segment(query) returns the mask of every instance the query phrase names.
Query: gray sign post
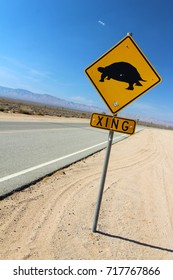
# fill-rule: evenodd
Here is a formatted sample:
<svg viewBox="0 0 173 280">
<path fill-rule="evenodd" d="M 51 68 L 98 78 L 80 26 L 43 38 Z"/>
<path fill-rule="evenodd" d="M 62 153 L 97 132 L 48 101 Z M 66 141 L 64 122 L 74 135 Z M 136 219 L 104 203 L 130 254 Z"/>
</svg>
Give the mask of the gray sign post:
<svg viewBox="0 0 173 280">
<path fill-rule="evenodd" d="M 105 157 L 103 168 L 100 184 L 100 186 L 98 196 L 95 212 L 94 221 L 92 231 L 95 232 L 97 231 L 97 225 L 100 209 L 102 198 L 104 187 L 106 176 L 108 165 L 111 149 L 113 138 L 114 132 L 111 130 L 109 131 L 108 142 Z"/>
</svg>

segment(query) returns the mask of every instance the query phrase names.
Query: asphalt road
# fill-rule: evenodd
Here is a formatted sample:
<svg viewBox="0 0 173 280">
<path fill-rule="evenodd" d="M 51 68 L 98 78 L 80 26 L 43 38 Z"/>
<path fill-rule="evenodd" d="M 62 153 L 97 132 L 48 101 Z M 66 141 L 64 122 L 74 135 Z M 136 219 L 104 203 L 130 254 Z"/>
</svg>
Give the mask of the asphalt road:
<svg viewBox="0 0 173 280">
<path fill-rule="evenodd" d="M 106 146 L 108 137 L 108 131 L 92 128 L 86 123 L 79 123 L 35 122 L 16 122 L 0 121 L 0 197 L 1 197 L 32 183 L 49 174 L 91 154 L 102 149 Z M 114 143 L 129 136 L 119 133 L 114 133 Z"/>
</svg>

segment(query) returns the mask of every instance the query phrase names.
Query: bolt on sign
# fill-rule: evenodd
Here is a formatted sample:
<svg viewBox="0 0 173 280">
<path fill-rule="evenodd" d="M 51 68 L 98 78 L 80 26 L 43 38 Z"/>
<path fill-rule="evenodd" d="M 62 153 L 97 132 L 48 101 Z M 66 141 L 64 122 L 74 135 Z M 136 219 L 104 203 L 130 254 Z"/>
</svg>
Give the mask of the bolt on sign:
<svg viewBox="0 0 173 280">
<path fill-rule="evenodd" d="M 107 115 L 101 114 L 93 113 L 91 117 L 90 124 L 93 127 L 110 130 L 123 133 L 132 134 L 135 132 L 136 122 L 136 121 L 128 119 L 121 118 L 119 117 L 115 117 Z"/>
<path fill-rule="evenodd" d="M 117 44 L 104 54 L 87 68 L 86 67 L 85 72 L 92 83 L 110 110 L 114 114 L 118 112 L 152 88 L 161 82 L 161 78 L 154 68 L 135 42 L 132 37 L 128 35 Z"/>
</svg>

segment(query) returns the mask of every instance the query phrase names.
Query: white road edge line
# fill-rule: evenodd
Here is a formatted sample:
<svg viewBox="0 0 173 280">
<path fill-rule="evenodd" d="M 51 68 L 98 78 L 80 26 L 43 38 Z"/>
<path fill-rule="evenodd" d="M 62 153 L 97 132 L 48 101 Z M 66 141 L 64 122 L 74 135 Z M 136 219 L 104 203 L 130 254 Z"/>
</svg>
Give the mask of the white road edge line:
<svg viewBox="0 0 173 280">
<path fill-rule="evenodd" d="M 73 153 L 59 158 L 57 159 L 51 160 L 53 161 L 46 162 L 42 164 L 29 168 L 13 174 L 0 178 L 0 182 L 3 182 L 19 176 L 23 175 L 27 173 L 38 169 L 46 166 L 57 162 L 73 156 L 81 153 L 94 148 L 102 145 L 108 142 L 106 141 L 103 142 L 98 144 L 90 147 Z M 122 137 L 128 136 L 123 134 L 123 135 L 117 137 L 114 139 L 120 138 L 124 138 Z"/>
</svg>

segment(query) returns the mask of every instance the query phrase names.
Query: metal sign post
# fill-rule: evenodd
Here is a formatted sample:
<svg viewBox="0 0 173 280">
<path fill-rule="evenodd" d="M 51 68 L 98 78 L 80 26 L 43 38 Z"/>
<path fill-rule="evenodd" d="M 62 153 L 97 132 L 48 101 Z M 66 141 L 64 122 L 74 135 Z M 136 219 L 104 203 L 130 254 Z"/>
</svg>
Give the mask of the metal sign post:
<svg viewBox="0 0 173 280">
<path fill-rule="evenodd" d="M 99 215 L 100 209 L 102 198 L 104 187 L 106 176 L 108 165 L 110 154 L 113 138 L 114 133 L 111 129 L 109 132 L 108 140 L 108 144 L 107 146 L 105 158 L 103 168 L 100 184 L 100 186 L 98 196 L 95 212 L 93 227 L 92 231 L 95 232 L 96 232 L 98 219 Z"/>
<path fill-rule="evenodd" d="M 90 124 L 91 126 L 104 129 L 109 129 L 109 134 L 107 148 L 104 163 L 100 184 L 94 219 L 93 228 L 92 227 L 93 232 L 97 232 L 97 225 L 103 193 L 107 170 L 110 154 L 113 138 L 114 131 L 133 134 L 135 130 L 136 122 L 132 120 L 120 118 L 115 118 L 118 112 L 141 96 L 156 85 L 161 82 L 161 78 L 149 61 L 135 42 L 132 37 L 132 33 L 128 33 L 127 36 L 109 50 L 84 70 L 91 82 L 98 92 L 114 116 L 109 116 L 101 114 L 93 113 Z"/>
</svg>

